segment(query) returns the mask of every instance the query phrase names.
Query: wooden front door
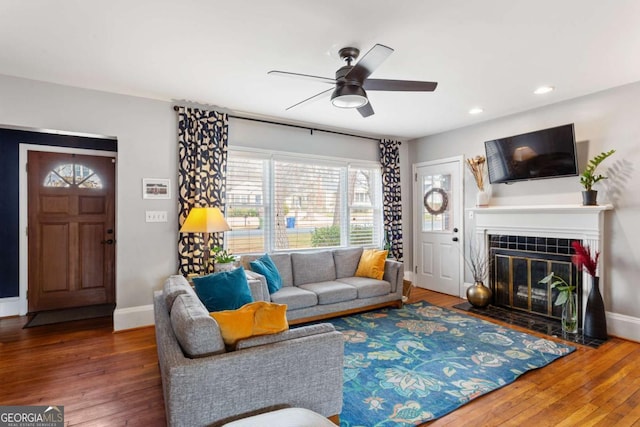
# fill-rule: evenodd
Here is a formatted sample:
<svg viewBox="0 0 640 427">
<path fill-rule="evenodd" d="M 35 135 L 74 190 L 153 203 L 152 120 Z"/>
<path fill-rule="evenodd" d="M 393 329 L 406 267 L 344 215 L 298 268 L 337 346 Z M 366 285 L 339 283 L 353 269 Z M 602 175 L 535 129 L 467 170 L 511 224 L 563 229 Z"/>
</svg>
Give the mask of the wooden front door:
<svg viewBox="0 0 640 427">
<path fill-rule="evenodd" d="M 28 151 L 28 308 L 30 312 L 108 303 L 115 303 L 115 228 L 115 158 L 107 157 Z"/>
</svg>

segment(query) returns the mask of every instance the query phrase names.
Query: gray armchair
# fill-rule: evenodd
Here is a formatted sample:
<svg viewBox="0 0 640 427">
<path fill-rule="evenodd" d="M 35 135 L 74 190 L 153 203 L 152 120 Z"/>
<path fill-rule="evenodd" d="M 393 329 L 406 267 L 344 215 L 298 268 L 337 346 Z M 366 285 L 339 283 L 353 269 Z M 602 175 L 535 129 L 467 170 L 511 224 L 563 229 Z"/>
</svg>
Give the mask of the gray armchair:
<svg viewBox="0 0 640 427">
<path fill-rule="evenodd" d="M 204 426 L 229 417 L 279 405 L 306 408 L 328 417 L 338 415 L 342 408 L 343 357 L 344 345 L 342 335 L 329 324 L 319 324 L 289 329 L 283 333 L 255 337 L 240 341 L 234 351 L 226 351 L 215 334 L 217 325 L 189 287 L 177 292 L 182 283 L 176 275 L 167 280 L 174 282 L 162 292 L 157 292 L 154 297 L 154 310 L 157 346 L 168 426 Z"/>
</svg>

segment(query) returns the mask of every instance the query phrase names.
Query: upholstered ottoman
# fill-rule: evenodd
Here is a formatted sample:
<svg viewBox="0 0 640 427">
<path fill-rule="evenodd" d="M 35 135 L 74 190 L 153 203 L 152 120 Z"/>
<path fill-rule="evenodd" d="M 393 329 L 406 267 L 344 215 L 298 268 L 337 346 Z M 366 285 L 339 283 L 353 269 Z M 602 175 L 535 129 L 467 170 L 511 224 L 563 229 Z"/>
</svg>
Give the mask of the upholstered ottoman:
<svg viewBox="0 0 640 427">
<path fill-rule="evenodd" d="M 337 427 L 330 420 L 310 410 L 302 408 L 287 408 L 260 414 L 228 423 L 223 425 L 223 427 L 254 427 L 261 426 L 294 427 Z"/>
</svg>

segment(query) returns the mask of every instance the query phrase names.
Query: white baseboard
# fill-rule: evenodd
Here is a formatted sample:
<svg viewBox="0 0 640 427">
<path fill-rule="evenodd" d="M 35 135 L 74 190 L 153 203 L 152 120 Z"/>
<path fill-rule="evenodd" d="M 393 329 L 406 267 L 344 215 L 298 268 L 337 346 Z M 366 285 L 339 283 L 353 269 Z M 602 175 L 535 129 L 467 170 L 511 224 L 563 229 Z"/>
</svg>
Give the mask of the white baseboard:
<svg viewBox="0 0 640 427">
<path fill-rule="evenodd" d="M 19 297 L 11 297 L 7 298 L 0 298 L 0 317 L 4 317 L 15 316 L 20 315 L 20 301 Z"/>
<path fill-rule="evenodd" d="M 409 270 L 405 270 L 403 275 L 403 279 L 409 281 L 413 283 L 413 272 Z"/>
<path fill-rule="evenodd" d="M 633 317 L 616 313 L 606 312 L 607 324 L 607 328 L 608 334 L 640 343 L 640 318 Z"/>
<path fill-rule="evenodd" d="M 116 308 L 113 315 L 114 331 L 118 331 L 123 330 L 153 325 L 154 321 L 153 304 L 148 305 L 124 308 L 120 309 Z"/>
</svg>

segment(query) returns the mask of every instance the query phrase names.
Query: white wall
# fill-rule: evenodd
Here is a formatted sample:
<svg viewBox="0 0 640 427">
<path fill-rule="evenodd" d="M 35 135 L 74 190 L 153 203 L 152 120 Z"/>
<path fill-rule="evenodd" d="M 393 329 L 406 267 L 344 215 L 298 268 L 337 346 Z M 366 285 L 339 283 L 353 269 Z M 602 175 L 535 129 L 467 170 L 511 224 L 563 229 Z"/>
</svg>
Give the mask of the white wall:
<svg viewBox="0 0 640 427">
<path fill-rule="evenodd" d="M 173 103 L 108 93 L 40 82 L 0 75 L 0 125 L 4 125 L 85 133 L 117 137 L 118 143 L 116 236 L 117 242 L 116 300 L 117 305 L 114 321 L 117 330 L 153 323 L 151 308 L 153 291 L 160 289 L 165 278 L 177 271 L 177 200 L 174 194 L 170 200 L 142 200 L 142 178 L 170 178 L 174 189 L 177 182 L 177 118 Z M 306 130 L 234 119 L 230 119 L 229 145 L 374 161 L 378 161 L 378 142 L 373 140 L 343 136 L 316 131 L 312 135 Z M 145 210 L 162 210 L 168 212 L 168 223 L 145 223 Z M 407 146 L 403 144 L 403 162 L 407 163 Z"/>
<path fill-rule="evenodd" d="M 414 163 L 462 154 L 468 157 L 484 153 L 484 141 L 574 122 L 581 171 L 589 158 L 601 152 L 616 149 L 616 153 L 602 164 L 600 172 L 606 172 L 610 179 L 596 185 L 599 204 L 612 203 L 616 209 L 606 214 L 604 249 L 607 257 L 603 259 L 605 275 L 600 281 L 611 326 L 610 333 L 640 341 L 640 293 L 637 288 L 640 275 L 640 187 L 636 185 L 640 158 L 640 82 L 573 100 L 460 129 L 411 141 L 409 156 Z M 491 205 L 563 204 L 581 204 L 581 188 L 578 177 L 563 178 L 515 183 L 511 185 L 498 184 L 491 187 L 492 196 Z M 465 175 L 465 207 L 474 206 L 476 187 L 468 170 Z"/>
</svg>

